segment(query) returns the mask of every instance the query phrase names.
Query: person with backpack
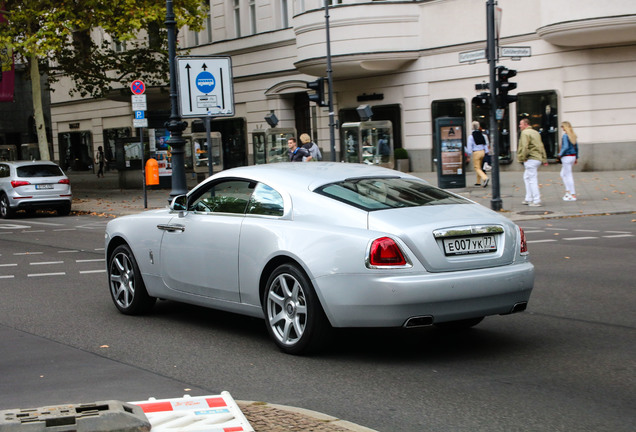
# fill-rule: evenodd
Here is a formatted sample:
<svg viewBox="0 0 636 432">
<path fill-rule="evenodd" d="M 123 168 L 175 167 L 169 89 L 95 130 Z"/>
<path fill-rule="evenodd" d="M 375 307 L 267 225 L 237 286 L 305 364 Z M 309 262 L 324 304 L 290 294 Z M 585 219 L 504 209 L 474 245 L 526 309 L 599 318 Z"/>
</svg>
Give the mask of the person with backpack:
<svg viewBox="0 0 636 432">
<path fill-rule="evenodd" d="M 558 158 L 562 164 L 560 175 L 563 181 L 566 192 L 562 199 L 565 201 L 577 201 L 574 182 L 572 172 L 573 165 L 577 164 L 578 156 L 577 136 L 573 129 L 569 121 L 563 121 L 561 125 L 564 133 L 563 134 L 561 144 L 561 149 Z"/>
<path fill-rule="evenodd" d="M 479 121 L 473 121 L 472 126 L 473 131 L 471 135 L 469 135 L 467 144 L 468 154 L 472 156 L 473 165 L 477 178 L 475 186 L 487 187 L 489 180 L 488 176 L 484 172 L 482 168 L 483 162 L 485 155 L 489 154 L 489 143 L 487 138 L 481 131 L 481 127 Z"/>
</svg>

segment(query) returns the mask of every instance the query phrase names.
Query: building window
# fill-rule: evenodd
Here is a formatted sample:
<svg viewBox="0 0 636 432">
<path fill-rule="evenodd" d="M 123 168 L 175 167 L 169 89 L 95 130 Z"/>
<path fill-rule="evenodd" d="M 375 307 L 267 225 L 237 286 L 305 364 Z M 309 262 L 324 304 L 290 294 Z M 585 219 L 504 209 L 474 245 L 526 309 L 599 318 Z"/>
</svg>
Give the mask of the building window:
<svg viewBox="0 0 636 432">
<path fill-rule="evenodd" d="M 540 132 L 547 156 L 549 160 L 555 160 L 559 152 L 558 132 L 559 128 L 558 107 L 558 100 L 556 91 L 545 91 L 543 92 L 522 93 L 518 94 L 517 109 L 517 116 L 519 121 L 522 118 L 528 118 L 532 127 Z"/>
<path fill-rule="evenodd" d="M 281 22 L 282 28 L 286 28 L 289 27 L 288 6 L 288 1 L 286 0 L 281 0 Z M 304 2 L 302 1 L 301 0 L 300 7 L 301 11 L 305 10 Z"/>
<path fill-rule="evenodd" d="M 241 34 L 240 15 L 240 0 L 234 0 L 234 22 L 236 33 L 236 37 L 238 38 L 242 36 Z"/>
<path fill-rule="evenodd" d="M 250 24 L 250 28 L 251 34 L 256 34 L 257 30 L 256 21 L 256 11 L 255 0 L 249 0 L 249 4 Z"/>
<path fill-rule="evenodd" d="M 118 40 L 120 39 L 114 38 L 113 41 L 113 50 L 116 52 L 120 53 L 125 51 L 126 49 L 126 47 L 125 42 Z"/>
</svg>

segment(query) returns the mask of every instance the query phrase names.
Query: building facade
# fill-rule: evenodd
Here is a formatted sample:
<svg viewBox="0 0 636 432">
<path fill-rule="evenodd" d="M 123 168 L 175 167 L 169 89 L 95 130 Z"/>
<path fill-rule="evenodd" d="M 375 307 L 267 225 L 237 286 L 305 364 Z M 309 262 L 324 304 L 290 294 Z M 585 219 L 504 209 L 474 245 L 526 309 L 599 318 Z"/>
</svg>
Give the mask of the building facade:
<svg viewBox="0 0 636 432">
<path fill-rule="evenodd" d="M 636 161 L 636 11 L 633 0 L 614 0 L 602 3 L 590 0 L 578 0 L 575 8 L 569 0 L 497 0 L 499 47 L 523 47 L 524 57 L 500 57 L 498 64 L 516 70 L 518 101 L 507 109 L 498 124 L 500 143 L 501 169 L 522 169 L 515 161 L 519 118 L 528 117 L 534 128 L 540 131 L 550 158 L 554 160 L 559 150 L 560 121 L 570 121 L 578 134 L 581 157 L 578 170 L 635 169 Z M 358 106 L 370 105 L 374 120 L 388 120 L 392 123 L 393 145 L 408 150 L 412 171 L 421 172 L 435 170 L 436 139 L 435 120 L 442 117 L 463 118 L 467 128 L 474 119 L 488 128 L 487 112 L 473 103 L 475 84 L 489 81 L 489 67 L 485 60 L 466 61 L 468 55 L 486 48 L 486 1 L 469 0 L 387 1 L 330 0 L 329 27 L 335 118 L 339 124 L 359 121 Z M 255 163 L 257 133 L 270 127 L 264 118 L 273 111 L 281 127 L 311 134 L 322 149 L 325 159 L 331 160 L 329 110 L 309 102 L 306 83 L 327 75 L 326 18 L 322 0 L 210 0 L 210 13 L 203 31 L 196 33 L 183 29 L 178 34 L 179 49 L 189 50 L 188 56 L 231 56 L 235 107 L 235 117 L 214 119 L 211 128 L 221 134 L 224 168 Z M 99 144 L 114 152 L 115 142 L 137 135 L 132 123 L 129 83 L 121 83 L 122 90 L 109 99 L 84 99 L 67 95 L 72 83 L 61 79 L 50 99 L 55 160 L 81 170 L 90 166 L 90 158 Z M 170 112 L 167 88 L 148 88 L 148 135 L 154 140 L 165 139 L 164 124 Z M 336 161 L 343 155 L 341 129 L 336 129 Z M 192 130 L 199 127 L 196 121 L 190 121 Z"/>
</svg>

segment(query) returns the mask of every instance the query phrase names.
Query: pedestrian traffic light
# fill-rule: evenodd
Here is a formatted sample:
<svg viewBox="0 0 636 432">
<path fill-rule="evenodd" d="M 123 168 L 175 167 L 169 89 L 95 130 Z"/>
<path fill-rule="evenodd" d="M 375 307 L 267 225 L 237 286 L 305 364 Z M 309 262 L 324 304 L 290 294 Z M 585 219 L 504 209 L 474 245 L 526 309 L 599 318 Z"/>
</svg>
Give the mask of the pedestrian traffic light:
<svg viewBox="0 0 636 432">
<path fill-rule="evenodd" d="M 497 66 L 497 93 L 496 97 L 498 108 L 506 108 L 510 103 L 514 103 L 518 100 L 518 95 L 510 95 L 509 92 L 517 88 L 517 83 L 507 81 L 511 78 L 517 75 L 517 70 L 509 69 L 503 66 Z"/>
<path fill-rule="evenodd" d="M 491 94 L 488 92 L 483 92 L 478 95 L 472 98 L 472 103 L 475 107 L 480 108 L 489 108 L 490 106 L 490 100 Z"/>
<path fill-rule="evenodd" d="M 324 95 L 324 88 L 325 78 L 321 77 L 314 81 L 306 83 L 308 88 L 316 92 L 308 95 L 310 101 L 315 103 L 319 106 L 327 106 Z"/>
</svg>

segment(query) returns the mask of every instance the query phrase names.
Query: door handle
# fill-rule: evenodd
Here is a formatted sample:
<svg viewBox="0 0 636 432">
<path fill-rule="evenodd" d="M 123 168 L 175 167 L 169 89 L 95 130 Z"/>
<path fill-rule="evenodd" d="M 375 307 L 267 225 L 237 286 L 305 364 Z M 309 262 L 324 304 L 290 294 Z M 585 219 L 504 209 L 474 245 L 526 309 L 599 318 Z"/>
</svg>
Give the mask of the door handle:
<svg viewBox="0 0 636 432">
<path fill-rule="evenodd" d="M 178 224 L 173 224 L 175 225 L 169 224 L 161 224 L 157 225 L 158 229 L 170 232 L 181 231 L 179 232 L 184 232 L 185 230 L 185 226 Z"/>
</svg>

